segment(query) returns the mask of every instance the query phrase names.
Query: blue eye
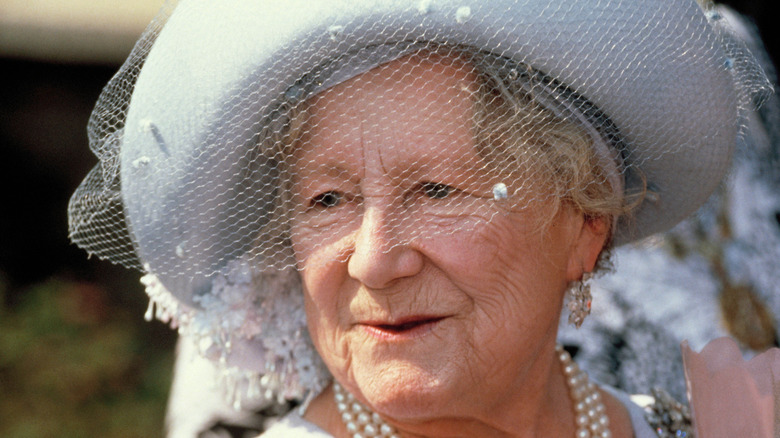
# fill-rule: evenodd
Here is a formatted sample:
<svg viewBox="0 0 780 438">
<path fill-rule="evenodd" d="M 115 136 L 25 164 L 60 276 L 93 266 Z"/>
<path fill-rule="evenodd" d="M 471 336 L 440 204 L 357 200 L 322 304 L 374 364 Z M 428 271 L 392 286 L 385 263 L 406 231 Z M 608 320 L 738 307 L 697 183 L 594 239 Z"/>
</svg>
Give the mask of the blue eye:
<svg viewBox="0 0 780 438">
<path fill-rule="evenodd" d="M 429 182 L 424 182 L 426 183 L 422 183 L 421 188 L 425 195 L 432 199 L 442 199 L 446 198 L 454 188 L 445 184 Z"/>
<path fill-rule="evenodd" d="M 312 207 L 317 207 L 330 208 L 338 206 L 341 202 L 343 195 L 342 193 L 335 191 L 328 191 L 318 195 L 311 200 L 310 205 Z"/>
</svg>

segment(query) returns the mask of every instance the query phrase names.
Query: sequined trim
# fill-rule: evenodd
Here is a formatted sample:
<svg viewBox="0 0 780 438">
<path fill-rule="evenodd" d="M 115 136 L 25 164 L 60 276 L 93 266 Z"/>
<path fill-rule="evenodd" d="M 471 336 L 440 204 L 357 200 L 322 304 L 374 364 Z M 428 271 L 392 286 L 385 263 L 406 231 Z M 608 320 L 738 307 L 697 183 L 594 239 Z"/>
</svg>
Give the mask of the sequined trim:
<svg viewBox="0 0 780 438">
<path fill-rule="evenodd" d="M 645 407 L 645 418 L 658 437 L 663 438 L 691 438 L 695 437 L 690 411 L 688 406 L 677 401 L 663 389 L 657 388 L 653 388 L 651 392 L 654 399 L 652 403 Z"/>
</svg>

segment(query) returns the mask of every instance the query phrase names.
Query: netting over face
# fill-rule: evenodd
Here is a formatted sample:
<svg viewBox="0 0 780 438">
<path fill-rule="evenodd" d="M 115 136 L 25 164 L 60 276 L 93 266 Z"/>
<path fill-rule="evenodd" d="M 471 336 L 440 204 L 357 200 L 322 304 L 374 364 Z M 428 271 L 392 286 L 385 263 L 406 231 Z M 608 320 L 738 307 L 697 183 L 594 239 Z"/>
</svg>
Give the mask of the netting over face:
<svg viewBox="0 0 780 438">
<path fill-rule="evenodd" d="M 352 250 L 349 245 L 364 226 L 381 227 L 381 252 L 421 239 L 470 232 L 476 223 L 489 222 L 495 214 L 511 214 L 530 209 L 539 228 L 549 223 L 560 207 L 585 209 L 592 216 L 604 216 L 606 221 L 625 208 L 619 135 L 612 124 L 586 101 L 529 68 L 506 59 L 462 49 L 427 45 L 293 105 L 281 119 L 280 135 L 268 134 L 260 149 L 271 153 L 281 180 L 281 190 L 267 227 L 252 250 L 264 254 L 283 254 L 287 239 L 294 245 L 289 258 L 273 257 L 279 268 L 311 266 L 310 253 L 337 241 L 348 242 L 337 254 L 329 253 L 327 260 L 346 260 Z M 285 236 L 276 242 L 264 236 Z M 611 136 L 602 136 L 596 126 Z"/>
<path fill-rule="evenodd" d="M 280 337 L 295 337 L 295 347 L 266 344 L 264 339 L 284 313 L 273 301 L 301 303 L 296 271 L 320 263 L 348 259 L 359 238 L 370 238 L 377 252 L 434 239 L 464 239 L 480 224 L 490 223 L 496 215 L 524 215 L 540 229 L 552 225 L 560 209 L 572 209 L 614 225 L 617 242 L 626 242 L 669 227 L 702 203 L 725 170 L 741 124 L 739 110 L 755 102 L 766 82 L 745 51 L 720 37 L 721 17 L 701 10 L 692 0 L 670 0 L 662 5 L 620 0 L 571 2 L 513 1 L 289 2 L 188 0 L 167 5 L 139 42 L 129 60 L 104 91 L 90 121 L 90 145 L 101 161 L 74 195 L 69 210 L 72 240 L 97 256 L 154 273 L 150 288 L 168 290 L 172 297 L 156 299 L 162 314 L 209 338 L 205 353 L 216 343 L 224 357 L 239 338 L 254 346 L 235 356 L 260 354 L 262 360 L 241 360 L 259 376 L 306 361 L 296 372 L 308 382 L 322 377 L 315 356 L 301 361 L 310 342 L 302 333 L 303 316 Z M 250 310 L 228 325 L 218 319 L 240 308 Z M 272 391 L 306 384 L 276 383 Z M 289 361 L 274 362 L 280 348 Z"/>
</svg>

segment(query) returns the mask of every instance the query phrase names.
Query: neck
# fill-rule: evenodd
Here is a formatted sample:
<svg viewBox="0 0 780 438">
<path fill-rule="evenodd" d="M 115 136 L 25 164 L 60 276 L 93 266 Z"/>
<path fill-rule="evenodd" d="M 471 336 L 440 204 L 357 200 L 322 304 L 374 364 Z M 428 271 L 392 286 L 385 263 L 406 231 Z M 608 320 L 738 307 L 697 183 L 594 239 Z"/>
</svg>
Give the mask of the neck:
<svg viewBox="0 0 780 438">
<path fill-rule="evenodd" d="M 539 353 L 533 365 L 509 388 L 498 388 L 490 394 L 490 400 L 475 400 L 470 402 L 466 409 L 443 414 L 435 413 L 429 417 L 411 420 L 383 417 L 386 422 L 396 428 L 399 435 L 405 438 L 420 437 L 468 437 L 472 436 L 501 437 L 575 436 L 573 406 L 562 370 L 553 347 Z M 315 399 L 306 414 L 306 418 L 339 438 L 351 437 L 344 424 L 333 397 L 333 389 L 330 387 Z"/>
</svg>

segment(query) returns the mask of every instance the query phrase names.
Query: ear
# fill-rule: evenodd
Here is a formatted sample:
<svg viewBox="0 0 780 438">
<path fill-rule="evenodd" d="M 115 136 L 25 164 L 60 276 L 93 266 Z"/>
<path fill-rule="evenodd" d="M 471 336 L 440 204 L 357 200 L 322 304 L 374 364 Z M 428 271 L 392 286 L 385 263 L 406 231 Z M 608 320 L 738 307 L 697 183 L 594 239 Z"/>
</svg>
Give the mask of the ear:
<svg viewBox="0 0 780 438">
<path fill-rule="evenodd" d="M 590 272 L 594 269 L 599 256 L 606 243 L 609 234 L 610 224 L 609 219 L 603 216 L 595 217 L 589 217 L 581 216 L 579 223 L 579 231 L 576 235 L 570 251 L 567 269 L 567 282 L 576 281 L 581 279 L 584 273 Z"/>
</svg>

